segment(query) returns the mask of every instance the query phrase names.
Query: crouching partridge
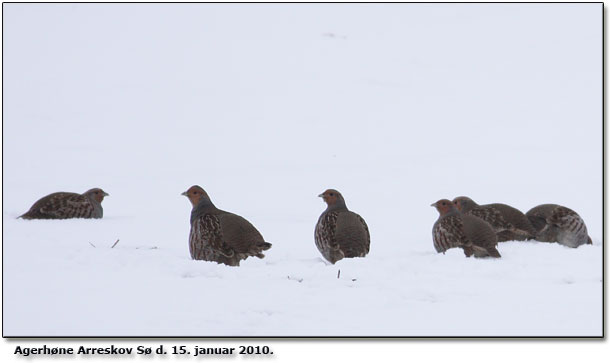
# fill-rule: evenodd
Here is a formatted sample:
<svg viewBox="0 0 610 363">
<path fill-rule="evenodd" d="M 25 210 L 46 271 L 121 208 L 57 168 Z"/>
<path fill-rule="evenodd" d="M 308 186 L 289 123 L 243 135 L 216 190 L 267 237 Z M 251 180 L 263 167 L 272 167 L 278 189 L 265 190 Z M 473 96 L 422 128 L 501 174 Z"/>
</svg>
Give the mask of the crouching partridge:
<svg viewBox="0 0 610 363">
<path fill-rule="evenodd" d="M 66 192 L 58 192 L 50 194 L 36 201 L 27 212 L 17 218 L 28 219 L 66 219 L 75 218 L 98 219 L 103 217 L 103 210 L 101 203 L 108 194 L 99 188 L 93 188 L 81 194 Z"/>
<path fill-rule="evenodd" d="M 231 266 L 239 266 L 240 261 L 252 256 L 264 258 L 262 251 L 268 250 L 272 245 L 264 241 L 263 237 L 253 225 L 241 216 L 218 209 L 212 202 L 207 193 L 200 186 L 194 185 L 181 195 L 187 196 L 193 207 L 190 218 L 191 229 L 189 239 L 189 248 L 192 259 L 197 260 L 213 261 Z"/>
<path fill-rule="evenodd" d="M 584 244 L 593 244 L 588 234 L 587 228 L 582 218 L 574 211 L 566 207 L 554 204 L 543 204 L 529 210 L 526 214 L 536 231 L 536 240 L 543 242 L 557 242 L 566 246 L 575 248 Z"/>
<path fill-rule="evenodd" d="M 439 213 L 439 217 L 433 227 L 433 240 L 434 246 L 437 252 L 442 253 L 451 248 L 462 248 L 466 256 L 484 257 L 489 256 L 498 258 L 502 256 L 496 249 L 497 243 L 497 237 L 491 225 L 483 220 L 471 215 L 461 213 L 452 202 L 446 199 L 442 199 L 431 205 L 436 208 Z"/>
<path fill-rule="evenodd" d="M 315 228 L 315 244 L 325 259 L 333 264 L 344 258 L 363 257 L 367 255 L 370 249 L 370 236 L 368 226 L 361 216 L 349 210 L 341 193 L 333 189 L 329 189 L 319 195 L 327 205 L 326 209 L 320 216 Z"/>
</svg>

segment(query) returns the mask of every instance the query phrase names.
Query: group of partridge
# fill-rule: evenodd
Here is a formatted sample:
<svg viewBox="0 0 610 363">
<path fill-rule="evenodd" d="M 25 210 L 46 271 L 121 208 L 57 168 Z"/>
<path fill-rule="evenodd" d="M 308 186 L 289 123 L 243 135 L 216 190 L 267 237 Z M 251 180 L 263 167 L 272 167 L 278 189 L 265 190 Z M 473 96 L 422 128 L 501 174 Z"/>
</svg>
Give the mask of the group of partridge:
<svg viewBox="0 0 610 363">
<path fill-rule="evenodd" d="M 433 246 L 439 254 L 451 248 L 461 248 L 467 257 L 502 257 L 497 249 L 498 242 L 534 240 L 545 242 L 556 242 L 573 248 L 592 243 L 584 222 L 578 214 L 569 208 L 554 204 L 545 204 L 534 207 L 525 214 L 508 205 L 499 203 L 479 205 L 470 198 L 462 196 L 452 200 L 442 199 L 431 205 L 437 209 L 440 215 L 433 227 Z M 238 267 L 241 261 L 251 256 L 263 258 L 263 252 L 271 247 L 253 225 L 241 216 L 219 209 L 214 205 L 206 191 L 196 184 L 181 194 L 188 198 L 192 205 L 190 220 L 189 248 L 192 259 L 210 261 Z M 368 254 L 370 247 L 370 233 L 365 220 L 359 215 L 349 210 L 341 193 L 333 189 L 329 189 L 318 196 L 328 205 L 317 221 L 314 235 L 315 243 L 324 258 L 333 264 L 344 258 L 363 257 Z M 35 202 L 29 211 L 18 218 L 32 219 L 103 218 L 101 202 L 108 194 L 98 187 L 81 194 L 64 192 L 52 193 Z"/>
</svg>

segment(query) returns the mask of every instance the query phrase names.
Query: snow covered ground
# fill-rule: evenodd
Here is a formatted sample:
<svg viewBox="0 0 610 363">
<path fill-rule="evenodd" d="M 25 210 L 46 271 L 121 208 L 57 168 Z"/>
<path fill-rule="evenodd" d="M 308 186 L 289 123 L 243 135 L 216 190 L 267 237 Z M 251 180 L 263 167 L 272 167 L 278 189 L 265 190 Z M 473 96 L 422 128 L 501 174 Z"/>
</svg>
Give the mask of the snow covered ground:
<svg viewBox="0 0 610 363">
<path fill-rule="evenodd" d="M 339 5 L 322 4 L 262 5 L 4 4 L 3 233 L 3 333 L 8 336 L 55 335 L 233 336 L 256 335 L 395 335 L 399 336 L 478 335 L 600 335 L 602 331 L 602 123 L 601 4 Z M 541 203 L 559 203 L 576 210 L 586 222 L 594 244 L 576 249 L 536 242 L 509 242 L 499 245 L 502 260 L 466 259 L 459 249 L 436 255 L 430 233 L 438 213 L 428 205 L 436 200 L 466 194 L 481 203 L 504 202 L 525 211 Z M 236 268 L 189 260 L 188 245 L 190 203 L 179 194 L 195 183 L 205 188 L 218 207 L 247 217 L 273 245 L 264 260 L 248 259 Z M 350 208 L 365 217 L 371 231 L 371 254 L 364 259 L 344 260 L 333 266 L 323 262 L 313 242 L 314 224 L 325 206 L 317 195 L 328 187 L 341 190 Z M 54 191 L 83 192 L 94 186 L 108 191 L 102 220 L 30 221 L 15 220 L 39 198 Z"/>
</svg>

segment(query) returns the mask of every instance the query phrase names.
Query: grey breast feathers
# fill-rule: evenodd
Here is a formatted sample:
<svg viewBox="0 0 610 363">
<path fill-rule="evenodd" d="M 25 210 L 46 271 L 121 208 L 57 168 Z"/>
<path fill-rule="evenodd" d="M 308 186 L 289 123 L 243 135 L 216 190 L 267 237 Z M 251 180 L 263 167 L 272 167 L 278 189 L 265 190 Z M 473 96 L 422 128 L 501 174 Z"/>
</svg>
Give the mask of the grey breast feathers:
<svg viewBox="0 0 610 363">
<path fill-rule="evenodd" d="M 451 215 L 439 218 L 433 227 L 433 243 L 436 251 L 440 253 L 446 251 L 451 248 L 461 247 L 469 243 L 464 233 L 462 221 L 459 215 Z"/>
<path fill-rule="evenodd" d="M 315 229 L 315 242 L 316 246 L 325 259 L 333 264 L 345 257 L 336 235 L 337 223 L 339 212 L 324 212 L 319 219 Z"/>
<path fill-rule="evenodd" d="M 233 252 L 229 250 L 223 244 L 222 232 L 217 216 L 208 214 L 194 218 L 191 222 L 191 228 L 189 242 L 189 248 L 192 258 L 196 260 L 201 260 L 214 261 L 226 263 L 225 257 L 232 257 Z"/>
</svg>

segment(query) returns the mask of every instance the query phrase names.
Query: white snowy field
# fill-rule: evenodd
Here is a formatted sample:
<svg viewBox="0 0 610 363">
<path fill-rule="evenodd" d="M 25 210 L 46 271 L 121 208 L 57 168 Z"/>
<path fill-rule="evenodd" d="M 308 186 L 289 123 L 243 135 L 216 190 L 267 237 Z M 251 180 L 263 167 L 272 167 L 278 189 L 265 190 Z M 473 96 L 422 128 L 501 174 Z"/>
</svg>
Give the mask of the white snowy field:
<svg viewBox="0 0 610 363">
<path fill-rule="evenodd" d="M 601 336 L 602 327 L 602 4 L 294 4 L 290 5 L 200 4 L 3 4 L 3 336 Z M 572 208 L 584 218 L 594 244 L 576 249 L 538 242 L 500 243 L 501 260 L 465 258 L 459 249 L 436 255 L 430 231 L 439 214 L 429 205 L 439 199 L 467 195 L 480 203 L 503 202 L 525 211 L 541 203 L 558 203 Z M 195 183 L 204 187 L 218 207 L 248 218 L 273 245 L 265 259 L 248 259 L 238 268 L 190 260 L 188 245 L 190 203 L 179 194 Z M 314 224 L 325 207 L 317 194 L 334 187 L 344 194 L 349 208 L 365 217 L 371 232 L 371 252 L 366 258 L 340 261 L 335 266 L 324 263 L 313 242 Z M 15 219 L 42 196 L 57 191 L 81 192 L 97 186 L 108 192 L 102 220 L 26 221 Z"/>
</svg>

